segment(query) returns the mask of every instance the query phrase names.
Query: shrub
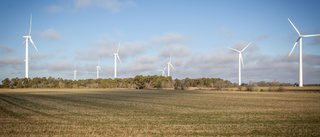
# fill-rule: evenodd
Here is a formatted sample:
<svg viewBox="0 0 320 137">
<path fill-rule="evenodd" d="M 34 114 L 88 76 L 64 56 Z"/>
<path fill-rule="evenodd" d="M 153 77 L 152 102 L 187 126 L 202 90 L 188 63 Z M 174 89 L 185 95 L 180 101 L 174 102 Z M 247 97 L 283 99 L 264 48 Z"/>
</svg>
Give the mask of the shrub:
<svg viewBox="0 0 320 137">
<path fill-rule="evenodd" d="M 238 91 L 242 91 L 242 86 L 238 86 Z"/>
<path fill-rule="evenodd" d="M 279 86 L 277 91 L 281 92 L 285 90 L 282 85 L 281 83 L 280 86 Z"/>
<path fill-rule="evenodd" d="M 246 90 L 249 91 L 257 91 L 260 89 L 256 88 L 255 88 L 257 84 L 255 82 L 249 81 L 249 84 L 246 85 Z"/>
</svg>

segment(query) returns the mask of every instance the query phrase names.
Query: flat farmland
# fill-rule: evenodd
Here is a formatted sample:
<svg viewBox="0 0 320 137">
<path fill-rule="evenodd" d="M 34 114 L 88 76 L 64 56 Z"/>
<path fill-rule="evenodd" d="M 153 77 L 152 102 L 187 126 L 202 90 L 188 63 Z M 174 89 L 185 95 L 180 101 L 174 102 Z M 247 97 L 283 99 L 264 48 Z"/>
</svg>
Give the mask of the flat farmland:
<svg viewBox="0 0 320 137">
<path fill-rule="evenodd" d="M 0 89 L 0 136 L 231 136 L 235 135 L 244 136 L 320 136 L 320 93 L 314 92 L 309 93 L 305 92 L 248 92 L 226 91 L 161 90 L 95 89 Z"/>
</svg>

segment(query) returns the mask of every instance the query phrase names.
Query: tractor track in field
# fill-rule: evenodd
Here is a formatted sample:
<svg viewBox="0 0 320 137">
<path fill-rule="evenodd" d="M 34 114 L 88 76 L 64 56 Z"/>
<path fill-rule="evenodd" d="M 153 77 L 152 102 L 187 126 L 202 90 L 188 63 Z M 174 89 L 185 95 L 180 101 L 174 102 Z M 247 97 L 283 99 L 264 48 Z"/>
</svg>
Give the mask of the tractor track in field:
<svg viewBox="0 0 320 137">
<path fill-rule="evenodd" d="M 17 103 L 15 103 L 6 99 L 2 97 L 0 97 L 1 100 L 13 106 L 26 110 L 34 113 L 39 114 L 43 116 L 50 117 L 55 117 L 53 115 L 46 113 L 38 111 L 37 110 L 26 107 Z"/>
<path fill-rule="evenodd" d="M 9 106 L 1 106 L 0 104 L 0 112 L 2 111 L 3 113 L 15 118 L 25 121 L 30 121 L 30 119 L 34 119 L 35 118 L 31 116 L 39 116 L 46 117 L 45 119 L 52 121 L 57 121 L 55 120 L 62 121 L 70 121 L 71 120 L 61 117 L 58 115 L 49 114 L 48 112 L 43 112 L 38 110 L 40 110 L 49 111 L 47 110 L 61 111 L 63 111 L 49 106 L 44 105 L 29 101 L 25 99 L 20 98 L 6 95 L 7 94 L 0 94 L 0 102 L 3 102 L 7 104 Z M 14 111 L 16 108 L 16 110 L 20 109 L 20 111 Z M 27 111 L 25 113 L 21 112 L 23 111 Z M 26 113 L 29 112 L 31 113 Z"/>
</svg>

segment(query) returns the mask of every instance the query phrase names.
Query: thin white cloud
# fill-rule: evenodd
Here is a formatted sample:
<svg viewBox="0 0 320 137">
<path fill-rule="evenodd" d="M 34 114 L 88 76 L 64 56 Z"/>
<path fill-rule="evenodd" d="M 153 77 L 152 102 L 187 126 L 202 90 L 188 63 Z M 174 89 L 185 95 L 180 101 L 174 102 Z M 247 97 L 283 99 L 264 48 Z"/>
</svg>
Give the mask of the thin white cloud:
<svg viewBox="0 0 320 137">
<path fill-rule="evenodd" d="M 235 64 L 237 59 L 237 54 L 232 54 L 228 52 L 219 52 L 221 53 L 212 54 L 208 53 L 210 54 L 202 53 L 204 54 L 195 54 L 187 61 L 185 66 L 184 67 L 185 69 L 189 68 L 196 69 L 195 73 L 196 72 L 205 74 L 211 74 L 209 73 L 217 72 L 221 73 L 226 70 L 233 66 L 234 62 Z"/>
<path fill-rule="evenodd" d="M 155 65 L 153 64 L 136 63 L 135 63 L 133 64 L 129 64 L 125 69 L 126 71 L 124 72 L 131 74 L 133 74 L 137 72 L 143 73 L 147 71 L 151 71 L 156 69 Z"/>
<path fill-rule="evenodd" d="M 63 9 L 61 6 L 53 5 L 50 6 L 45 9 L 50 13 L 57 13 L 62 11 Z"/>
<path fill-rule="evenodd" d="M 219 38 L 228 39 L 234 38 L 236 35 L 236 34 L 225 28 L 221 28 L 218 33 L 218 36 Z"/>
<path fill-rule="evenodd" d="M 172 56 L 182 57 L 187 56 L 191 53 L 190 52 L 189 48 L 188 48 L 181 44 L 172 44 L 174 45 L 165 46 L 161 49 L 159 54 L 161 55 L 159 56 L 168 57 L 172 54 Z"/>
<path fill-rule="evenodd" d="M 116 53 L 117 47 L 118 43 L 117 45 L 113 40 L 110 40 L 110 39 L 106 41 L 105 40 L 101 40 L 101 39 L 99 40 L 93 44 L 100 46 L 97 50 L 98 50 L 98 55 L 101 56 L 112 56 L 115 51 Z"/>
<path fill-rule="evenodd" d="M 320 68 L 320 55 L 311 55 L 306 54 L 302 56 L 304 57 L 303 58 L 304 60 L 303 65 L 309 65 L 315 68 Z M 298 60 L 297 58 L 296 60 Z"/>
<path fill-rule="evenodd" d="M 117 0 L 74 0 L 74 4 L 77 10 L 78 9 L 83 9 L 91 7 L 97 7 L 107 9 L 114 13 L 122 11 L 121 10 L 121 8 L 131 7 L 135 7 L 136 5 L 133 1 L 129 0 L 122 2 L 121 2 Z"/>
<path fill-rule="evenodd" d="M 320 45 L 320 36 L 316 37 L 310 42 L 312 45 Z"/>
<path fill-rule="evenodd" d="M 114 29 L 114 31 L 117 36 L 122 38 L 124 35 L 124 34 L 123 30 L 118 29 Z"/>
<path fill-rule="evenodd" d="M 20 58 L 16 57 L 3 57 L 5 58 L 0 58 L 0 65 L 13 64 L 23 64 L 24 62 L 24 60 Z"/>
<path fill-rule="evenodd" d="M 151 48 L 151 45 L 148 43 L 144 41 L 134 41 L 132 42 L 126 42 L 122 44 L 121 44 L 119 52 L 119 56 L 126 57 L 131 57 L 136 56 L 143 53 L 147 50 Z M 116 48 L 115 49 L 116 51 Z"/>
<path fill-rule="evenodd" d="M 42 53 L 35 53 L 37 54 L 33 54 L 29 57 L 32 59 L 46 59 L 48 57 L 52 57 L 55 55 L 50 55 Z"/>
<path fill-rule="evenodd" d="M 115 41 L 108 39 L 110 40 L 103 41 L 105 40 L 99 40 L 96 42 L 95 43 L 96 46 L 92 46 L 94 47 L 90 49 L 80 50 L 76 51 L 76 57 L 74 57 L 78 60 L 84 60 L 89 61 L 98 60 L 99 57 L 111 57 L 117 50 L 119 43 L 116 43 Z M 146 42 L 142 41 L 136 41 L 132 42 L 128 42 L 120 43 L 119 55 L 122 61 L 123 61 L 124 58 L 138 56 L 143 53 L 147 50 L 150 49 L 151 45 Z"/>
<path fill-rule="evenodd" d="M 132 62 L 126 66 L 120 67 L 119 68 L 120 72 L 128 76 L 145 75 L 156 75 L 152 73 L 156 71 L 157 71 L 157 66 L 158 58 L 154 56 L 148 56 L 145 55 L 141 56 L 132 60 Z"/>
<path fill-rule="evenodd" d="M 50 28 L 46 30 L 41 33 L 40 36 L 47 39 L 56 40 L 61 40 L 64 38 L 57 32 L 56 31 L 56 30 L 52 28 Z"/>
<path fill-rule="evenodd" d="M 148 56 L 144 55 L 142 56 L 141 56 L 135 59 L 134 62 L 137 62 L 143 64 L 152 64 L 157 62 L 158 60 L 159 59 L 154 56 Z"/>
<path fill-rule="evenodd" d="M 165 33 L 163 36 L 157 37 L 155 37 L 151 40 L 154 42 L 160 44 L 170 44 L 185 43 L 189 41 L 189 39 L 185 36 L 181 34 L 174 32 L 167 32 L 169 33 Z"/>
<path fill-rule="evenodd" d="M 69 62 L 56 62 L 54 63 L 49 65 L 49 70 L 54 71 L 64 71 L 69 70 L 67 71 L 72 70 L 74 69 L 74 64 L 73 64 Z"/>
<path fill-rule="evenodd" d="M 14 50 L 10 47 L 6 45 L 2 45 L 4 44 L 0 45 L 0 52 L 5 53 L 14 52 Z"/>
<path fill-rule="evenodd" d="M 268 34 L 262 34 L 264 35 L 260 35 L 254 38 L 255 41 L 259 41 L 266 40 L 270 37 Z"/>
<path fill-rule="evenodd" d="M 88 7 L 93 3 L 91 1 L 93 0 L 74 0 L 74 3 L 77 8 L 84 8 Z"/>
<path fill-rule="evenodd" d="M 84 60 L 89 61 L 98 60 L 99 56 L 98 52 L 100 51 L 91 49 L 89 50 L 82 50 L 76 51 L 76 59 L 79 60 Z"/>
</svg>

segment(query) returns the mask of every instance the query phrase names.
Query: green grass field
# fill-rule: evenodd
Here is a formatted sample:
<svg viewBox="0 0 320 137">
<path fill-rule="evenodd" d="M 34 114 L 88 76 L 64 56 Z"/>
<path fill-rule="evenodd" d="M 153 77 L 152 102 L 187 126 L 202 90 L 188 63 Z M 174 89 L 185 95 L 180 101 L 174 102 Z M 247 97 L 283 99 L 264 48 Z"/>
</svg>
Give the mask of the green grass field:
<svg viewBox="0 0 320 137">
<path fill-rule="evenodd" d="M 320 93 L 292 92 L 246 92 L 228 91 L 158 90 L 140 90 L 80 89 L 0 89 L 0 136 L 116 136 L 230 136 L 234 135 L 245 136 L 320 136 Z"/>
</svg>

